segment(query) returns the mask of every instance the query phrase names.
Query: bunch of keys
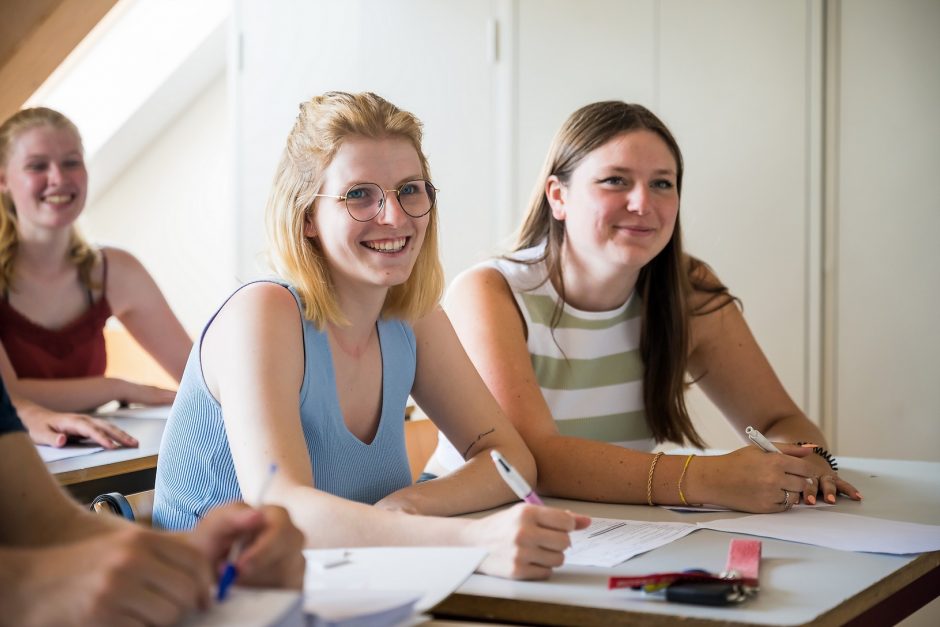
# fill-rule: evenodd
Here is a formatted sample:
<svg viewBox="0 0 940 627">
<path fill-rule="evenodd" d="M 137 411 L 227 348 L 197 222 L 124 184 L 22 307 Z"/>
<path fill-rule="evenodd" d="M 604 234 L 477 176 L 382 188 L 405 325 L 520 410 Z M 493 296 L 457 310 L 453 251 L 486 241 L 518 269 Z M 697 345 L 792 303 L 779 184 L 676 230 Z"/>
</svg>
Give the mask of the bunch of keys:
<svg viewBox="0 0 940 627">
<path fill-rule="evenodd" d="M 668 572 L 632 577 L 609 577 L 608 589 L 624 588 L 641 589 L 648 594 L 664 594 L 666 601 L 715 606 L 724 606 L 740 603 L 756 595 L 759 589 L 756 581 L 741 577 L 736 571 L 727 571 L 717 574 L 702 570 L 696 569 L 679 572 Z"/>
<path fill-rule="evenodd" d="M 730 542 L 727 564 L 724 571 L 716 574 L 703 570 L 696 569 L 679 572 L 665 572 L 636 576 L 609 577 L 608 589 L 627 588 L 641 590 L 650 594 L 663 594 L 667 601 L 714 606 L 723 606 L 741 603 L 759 593 L 758 575 L 761 552 L 761 541 L 735 539 Z"/>
</svg>

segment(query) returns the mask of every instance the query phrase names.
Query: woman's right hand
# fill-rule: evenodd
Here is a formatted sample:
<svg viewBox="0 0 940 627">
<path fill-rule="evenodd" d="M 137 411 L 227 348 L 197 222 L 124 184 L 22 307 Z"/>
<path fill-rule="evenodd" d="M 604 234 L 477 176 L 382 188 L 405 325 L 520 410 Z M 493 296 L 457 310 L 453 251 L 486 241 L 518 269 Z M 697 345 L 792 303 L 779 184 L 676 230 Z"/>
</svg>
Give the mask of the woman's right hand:
<svg viewBox="0 0 940 627">
<path fill-rule="evenodd" d="M 783 511 L 799 502 L 803 491 L 813 485 L 812 480 L 819 474 L 812 463 L 802 458 L 813 454 L 812 449 L 786 444 L 776 443 L 782 454 L 767 453 L 753 446 L 746 446 L 721 456 L 697 458 L 689 469 L 697 469 L 695 481 L 701 481 L 703 499 L 692 497 L 698 500 L 725 506 L 740 511 L 755 513 L 771 513 Z M 687 492 L 693 487 L 687 483 Z"/>
<path fill-rule="evenodd" d="M 137 447 L 139 443 L 135 438 L 108 421 L 81 414 L 65 412 L 55 412 L 34 404 L 20 402 L 17 406 L 17 410 L 33 441 L 37 444 L 42 444 L 54 447 L 63 447 L 70 437 L 91 439 L 95 443 L 108 449 L 113 449 L 119 446 Z"/>
<path fill-rule="evenodd" d="M 123 404 L 137 403 L 137 404 L 157 406 L 162 405 L 171 405 L 174 401 L 176 395 L 176 391 L 149 385 L 139 384 L 121 379 L 111 379 L 116 385 L 116 391 L 113 399 Z"/>
<path fill-rule="evenodd" d="M 564 551 L 571 545 L 569 532 L 587 527 L 590 523 L 589 517 L 554 508 L 519 503 L 507 510 L 470 522 L 467 531 L 470 543 L 487 549 L 489 553 L 479 568 L 482 573 L 506 578 L 531 580 L 549 578 L 553 568 L 560 566 L 564 560 Z"/>
</svg>

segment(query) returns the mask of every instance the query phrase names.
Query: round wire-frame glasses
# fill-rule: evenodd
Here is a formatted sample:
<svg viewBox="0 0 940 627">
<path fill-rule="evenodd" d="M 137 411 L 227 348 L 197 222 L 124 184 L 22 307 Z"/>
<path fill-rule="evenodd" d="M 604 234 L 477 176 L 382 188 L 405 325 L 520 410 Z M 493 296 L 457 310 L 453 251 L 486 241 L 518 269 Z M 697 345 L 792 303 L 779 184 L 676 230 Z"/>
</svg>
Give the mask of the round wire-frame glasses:
<svg viewBox="0 0 940 627">
<path fill-rule="evenodd" d="M 431 182 L 425 179 L 415 179 L 404 183 L 395 189 L 384 189 L 376 183 L 354 183 L 343 195 L 315 194 L 314 197 L 326 197 L 344 201 L 347 212 L 352 219 L 361 222 L 368 222 L 377 216 L 384 209 L 387 198 L 386 193 L 394 192 L 399 204 L 407 215 L 416 218 L 422 217 L 431 211 L 435 204 L 438 190 Z"/>
</svg>

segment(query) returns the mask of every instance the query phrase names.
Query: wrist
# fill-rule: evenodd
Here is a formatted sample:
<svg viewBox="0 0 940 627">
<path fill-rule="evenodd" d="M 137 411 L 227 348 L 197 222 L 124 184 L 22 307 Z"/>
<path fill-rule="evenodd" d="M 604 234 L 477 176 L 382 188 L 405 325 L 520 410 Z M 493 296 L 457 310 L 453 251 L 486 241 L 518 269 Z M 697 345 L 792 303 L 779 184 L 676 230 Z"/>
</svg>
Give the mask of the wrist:
<svg viewBox="0 0 940 627">
<path fill-rule="evenodd" d="M 822 460 L 828 464 L 829 468 L 832 472 L 838 472 L 838 463 L 834 456 L 825 448 L 821 446 L 815 446 L 811 448 L 815 455 L 819 456 Z M 794 443 L 798 446 L 807 446 L 807 443 L 801 441 Z"/>
<path fill-rule="evenodd" d="M 106 377 L 105 381 L 107 385 L 107 395 L 110 400 L 114 400 L 120 403 L 124 403 L 129 395 L 128 382 L 119 378 Z"/>
<path fill-rule="evenodd" d="M 451 522 L 458 523 L 455 527 L 451 536 L 453 545 L 470 547 L 483 546 L 479 540 L 477 529 L 485 519 L 444 519 Z"/>
<path fill-rule="evenodd" d="M 714 478 L 721 475 L 722 461 L 721 456 L 708 456 L 703 455 L 695 457 L 688 466 L 682 486 L 683 494 L 689 503 L 701 505 L 708 504 L 721 504 L 721 497 L 715 489 L 717 483 Z"/>
</svg>

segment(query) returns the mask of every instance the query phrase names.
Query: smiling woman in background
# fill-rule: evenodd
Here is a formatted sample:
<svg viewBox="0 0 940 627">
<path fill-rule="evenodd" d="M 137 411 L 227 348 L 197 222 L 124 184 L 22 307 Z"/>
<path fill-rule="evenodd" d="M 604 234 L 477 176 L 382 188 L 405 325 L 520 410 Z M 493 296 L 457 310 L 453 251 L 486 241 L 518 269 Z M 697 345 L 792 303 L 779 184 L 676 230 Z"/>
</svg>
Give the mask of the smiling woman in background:
<svg viewBox="0 0 940 627">
<path fill-rule="evenodd" d="M 756 513 L 787 510 L 802 497 L 815 504 L 817 494 L 833 503 L 837 490 L 859 500 L 858 492 L 831 468 L 823 436 L 789 397 L 758 346 L 727 289 L 704 263 L 683 253 L 679 214 L 684 163 L 677 143 L 663 122 L 642 106 L 613 101 L 590 104 L 572 114 L 555 137 L 537 183 L 515 251 L 462 273 L 450 288 L 446 309 L 472 361 L 536 458 L 540 491 L 547 495 L 605 502 L 664 504 L 711 503 Z M 740 433 L 751 424 L 779 442 L 805 441 L 820 446 L 779 445 L 785 455 L 767 455 L 754 446 L 711 457 L 652 454 L 653 445 L 666 441 L 703 444 L 687 413 L 684 394 L 689 379 L 696 381 Z M 442 475 L 464 463 L 444 436 L 427 470 Z"/>
<path fill-rule="evenodd" d="M 179 381 L 192 343 L 150 275 L 133 255 L 115 248 L 94 248 L 81 237 L 74 224 L 85 207 L 88 181 L 80 135 L 74 124 L 60 113 L 44 107 L 20 110 L 0 126 L 0 371 L 14 399 L 25 398 L 39 405 L 22 403 L 22 418 L 35 442 L 62 446 L 68 435 L 91 437 L 103 446 L 136 445 L 135 440 L 109 423 L 69 412 L 89 410 L 113 400 L 149 404 L 170 404 L 175 392 L 104 376 L 106 357 L 103 327 L 113 314 L 168 373 Z"/>
</svg>

